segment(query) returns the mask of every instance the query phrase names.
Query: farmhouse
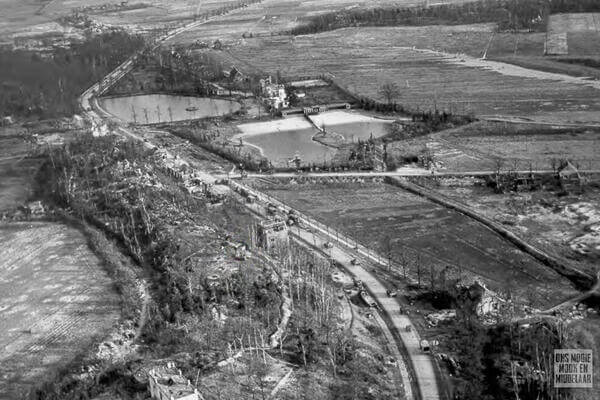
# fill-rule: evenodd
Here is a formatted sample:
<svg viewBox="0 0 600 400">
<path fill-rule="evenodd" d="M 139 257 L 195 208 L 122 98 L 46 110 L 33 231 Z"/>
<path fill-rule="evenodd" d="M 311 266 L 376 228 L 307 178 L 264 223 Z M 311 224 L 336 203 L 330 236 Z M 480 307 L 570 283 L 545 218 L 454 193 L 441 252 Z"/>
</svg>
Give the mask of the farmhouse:
<svg viewBox="0 0 600 400">
<path fill-rule="evenodd" d="M 190 383 L 190 381 L 183 377 L 180 370 L 176 369 L 174 362 L 168 362 L 165 367 L 158 367 L 151 369 L 148 373 L 148 385 L 152 399 L 159 400 L 202 400 L 203 398 L 196 389 Z"/>
<path fill-rule="evenodd" d="M 585 179 L 580 173 L 578 169 L 569 161 L 564 161 L 558 169 L 557 175 L 560 185 L 565 191 L 569 192 L 578 193 L 582 192 L 584 183 L 585 185 Z"/>
<path fill-rule="evenodd" d="M 262 79 L 260 80 L 261 92 L 263 99 L 264 103 L 269 106 L 270 110 L 279 110 L 285 108 L 289 108 L 289 103 L 286 91 L 284 85 L 280 84 L 273 83 L 270 75 L 268 78 Z"/>
<path fill-rule="evenodd" d="M 228 69 L 224 69 L 222 72 L 224 77 L 228 79 L 233 82 L 238 82 L 243 80 L 244 76 L 238 68 L 234 66 Z"/>
<path fill-rule="evenodd" d="M 0 121 L 0 126 L 9 126 L 13 124 L 14 122 L 12 116 L 5 116 L 7 117 L 3 117 Z"/>
</svg>

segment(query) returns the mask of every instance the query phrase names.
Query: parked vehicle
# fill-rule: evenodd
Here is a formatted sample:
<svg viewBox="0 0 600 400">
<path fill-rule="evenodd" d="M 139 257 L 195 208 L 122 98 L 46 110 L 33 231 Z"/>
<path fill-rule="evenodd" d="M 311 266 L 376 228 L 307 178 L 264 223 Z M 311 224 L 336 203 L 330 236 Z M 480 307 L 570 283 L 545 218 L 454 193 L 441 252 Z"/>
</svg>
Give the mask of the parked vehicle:
<svg viewBox="0 0 600 400">
<path fill-rule="evenodd" d="M 397 291 L 394 289 L 389 289 L 386 291 L 388 296 L 391 297 L 396 297 L 397 295 Z"/>
<path fill-rule="evenodd" d="M 268 215 L 275 215 L 277 211 L 277 207 L 273 204 L 268 202 L 266 210 Z"/>
<path fill-rule="evenodd" d="M 365 303 L 370 307 L 374 307 L 377 305 L 375 301 L 366 291 L 362 290 L 360 292 L 360 296 Z"/>
</svg>

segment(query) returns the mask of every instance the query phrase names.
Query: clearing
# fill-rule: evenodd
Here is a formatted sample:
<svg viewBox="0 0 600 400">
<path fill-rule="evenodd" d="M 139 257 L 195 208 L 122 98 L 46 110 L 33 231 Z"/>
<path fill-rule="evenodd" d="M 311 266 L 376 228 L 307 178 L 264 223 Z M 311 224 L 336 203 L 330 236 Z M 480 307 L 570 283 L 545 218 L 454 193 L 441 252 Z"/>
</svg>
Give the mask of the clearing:
<svg viewBox="0 0 600 400">
<path fill-rule="evenodd" d="M 31 141 L 26 138 L 22 133 L 20 128 L 0 128 L 0 218 L 4 212 L 14 209 L 17 206 L 23 204 L 30 196 L 32 189 L 31 184 L 34 176 L 40 163 L 39 159 L 31 158 L 30 153 L 32 149 Z"/>
<path fill-rule="evenodd" d="M 100 262 L 87 246 L 85 237 L 79 231 L 60 224 L 35 222 L 0 225 L 0 240 L 4 245 L 0 252 L 0 326 L 4 327 L 0 341 L 0 397 L 23 398 L 28 389 L 39 383 L 41 378 L 47 378 L 50 373 L 69 363 L 108 333 L 120 317 L 119 297 Z"/>
<path fill-rule="evenodd" d="M 468 125 L 435 133 L 420 137 L 396 141 L 388 144 L 388 153 L 397 158 L 408 158 L 428 151 L 433 157 L 439 169 L 457 171 L 497 170 L 499 161 L 501 170 L 552 170 L 552 160 L 568 159 L 584 170 L 600 169 L 600 141 L 598 137 L 597 129 L 571 128 L 559 128 L 548 125 L 506 123 L 502 122 L 479 121 Z"/>
</svg>

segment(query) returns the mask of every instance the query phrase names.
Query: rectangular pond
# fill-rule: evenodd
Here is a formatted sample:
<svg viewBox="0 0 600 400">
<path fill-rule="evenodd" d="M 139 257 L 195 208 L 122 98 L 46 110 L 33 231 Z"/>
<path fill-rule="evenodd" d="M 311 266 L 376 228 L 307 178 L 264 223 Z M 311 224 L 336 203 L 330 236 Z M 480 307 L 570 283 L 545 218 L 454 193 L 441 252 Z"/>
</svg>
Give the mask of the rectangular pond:
<svg viewBox="0 0 600 400">
<path fill-rule="evenodd" d="M 98 103 L 104 110 L 122 120 L 127 122 L 147 124 L 178 121 L 220 116 L 233 113 L 240 110 L 241 106 L 238 102 L 230 100 L 198 97 L 161 94 L 142 95 L 99 98 Z"/>
</svg>

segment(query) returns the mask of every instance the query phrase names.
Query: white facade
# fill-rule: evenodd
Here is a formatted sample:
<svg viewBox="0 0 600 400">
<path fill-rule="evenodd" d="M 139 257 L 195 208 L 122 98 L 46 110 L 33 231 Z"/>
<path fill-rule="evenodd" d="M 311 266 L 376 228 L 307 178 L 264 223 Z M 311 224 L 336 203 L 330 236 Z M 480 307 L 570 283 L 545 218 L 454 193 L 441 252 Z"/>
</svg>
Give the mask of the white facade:
<svg viewBox="0 0 600 400">
<path fill-rule="evenodd" d="M 270 75 L 268 78 L 260 80 L 261 90 L 262 95 L 266 104 L 270 106 L 271 109 L 275 109 L 277 110 L 285 108 L 289 108 L 289 102 L 287 98 L 287 94 L 284 85 L 280 84 L 273 84 Z"/>
</svg>

